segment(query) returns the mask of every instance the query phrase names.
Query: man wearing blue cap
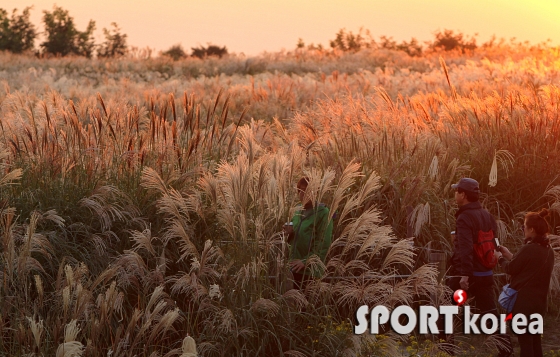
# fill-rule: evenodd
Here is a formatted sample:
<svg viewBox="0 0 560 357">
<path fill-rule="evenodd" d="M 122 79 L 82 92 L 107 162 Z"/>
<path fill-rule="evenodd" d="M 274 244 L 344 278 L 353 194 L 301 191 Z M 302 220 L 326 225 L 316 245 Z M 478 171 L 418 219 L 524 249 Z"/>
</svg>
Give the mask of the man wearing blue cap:
<svg viewBox="0 0 560 357">
<path fill-rule="evenodd" d="M 451 260 L 451 276 L 448 280 L 448 286 L 454 291 L 460 289 L 467 291 L 467 296 L 474 299 L 476 308 L 480 314 L 492 313 L 497 315 L 496 301 L 494 291 L 493 267 L 497 264 L 494 255 L 495 244 L 494 238 L 497 227 L 495 219 L 487 210 L 483 209 L 479 199 L 480 190 L 478 182 L 471 178 L 461 178 L 458 183 L 451 185 L 455 192 L 455 200 L 459 208 L 456 214 L 456 229 L 453 253 Z M 499 350 L 499 356 L 510 356 L 513 352 L 509 335 L 499 335 L 504 345 Z"/>
<path fill-rule="evenodd" d="M 451 261 L 453 275 L 461 277 L 459 281 L 455 280 L 452 285 L 469 292 L 469 297 L 474 297 L 478 308 L 484 313 L 496 310 L 493 288 L 494 284 L 492 268 L 496 262 L 490 267 L 484 265 L 475 252 L 473 246 L 478 240 L 479 232 L 488 232 L 492 241 L 497 228 L 495 219 L 487 210 L 483 209 L 479 199 L 479 185 L 477 181 L 471 178 L 462 178 L 458 183 L 450 186 L 455 190 L 455 200 L 459 208 L 456 214 L 456 229 L 453 255 Z"/>
</svg>

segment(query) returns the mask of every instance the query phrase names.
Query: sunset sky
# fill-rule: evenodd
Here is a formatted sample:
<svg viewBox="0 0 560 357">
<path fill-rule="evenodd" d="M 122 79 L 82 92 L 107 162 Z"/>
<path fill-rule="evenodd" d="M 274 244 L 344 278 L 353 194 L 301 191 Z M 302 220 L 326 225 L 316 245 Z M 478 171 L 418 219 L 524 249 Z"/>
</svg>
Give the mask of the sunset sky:
<svg viewBox="0 0 560 357">
<path fill-rule="evenodd" d="M 321 43 L 326 46 L 341 27 L 356 33 L 360 27 L 369 29 L 374 36 L 387 35 L 399 41 L 415 37 L 421 41 L 432 40 L 434 31 L 446 29 L 458 30 L 468 35 L 479 34 L 479 43 L 488 40 L 493 34 L 508 39 L 515 37 L 519 40 L 536 43 L 551 39 L 554 45 L 560 44 L 560 0 L 195 0 L 161 0 L 157 1 L 139 0 L 57 0 L 56 4 L 68 10 L 78 25 L 78 30 L 84 30 L 89 19 L 95 20 L 97 25 L 96 35 L 102 39 L 102 27 L 109 27 L 111 22 L 116 22 L 127 35 L 129 45 L 144 47 L 148 46 L 158 50 L 166 49 L 175 44 L 182 44 L 186 49 L 209 43 L 228 47 L 228 51 L 253 55 L 266 51 L 292 50 L 300 37 L 307 43 Z M 53 0 L 2 0 L 0 6 L 10 12 L 14 8 L 20 9 L 33 4 L 32 20 L 41 29 L 42 10 L 52 10 Z"/>
</svg>

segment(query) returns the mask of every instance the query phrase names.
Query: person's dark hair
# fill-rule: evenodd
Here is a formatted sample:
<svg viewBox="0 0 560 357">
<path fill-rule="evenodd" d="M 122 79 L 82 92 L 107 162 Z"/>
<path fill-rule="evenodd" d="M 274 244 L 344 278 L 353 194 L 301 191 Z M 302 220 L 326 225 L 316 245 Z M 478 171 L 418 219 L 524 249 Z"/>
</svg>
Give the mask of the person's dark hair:
<svg viewBox="0 0 560 357">
<path fill-rule="evenodd" d="M 307 177 L 302 177 L 298 182 L 296 187 L 299 192 L 303 192 L 305 193 L 310 181 L 311 180 Z M 308 209 L 309 208 L 313 207 L 313 203 L 311 202 L 310 197 L 307 197 L 303 199 L 304 208 Z"/>
<path fill-rule="evenodd" d="M 536 237 L 532 239 L 533 242 L 545 245 L 549 244 L 549 240 L 547 236 L 549 232 L 549 225 L 546 219 L 549 215 L 549 209 L 544 208 L 537 212 L 530 212 L 525 215 L 525 223 L 527 228 L 534 228 L 536 235 Z"/>
<path fill-rule="evenodd" d="M 457 190 L 460 193 L 465 193 L 466 195 L 467 200 L 470 202 L 475 202 L 479 200 L 479 194 L 480 193 L 476 192 L 467 191 L 459 187 Z"/>
<path fill-rule="evenodd" d="M 302 177 L 298 182 L 296 187 L 304 190 L 306 189 L 309 183 L 310 179 L 307 177 Z"/>
</svg>

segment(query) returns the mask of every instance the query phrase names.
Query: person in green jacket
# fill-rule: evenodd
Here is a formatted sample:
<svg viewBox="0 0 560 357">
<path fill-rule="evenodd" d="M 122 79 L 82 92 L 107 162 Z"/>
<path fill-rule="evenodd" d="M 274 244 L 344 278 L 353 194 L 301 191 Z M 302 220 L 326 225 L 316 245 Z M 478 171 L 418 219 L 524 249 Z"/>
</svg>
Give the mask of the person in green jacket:
<svg viewBox="0 0 560 357">
<path fill-rule="evenodd" d="M 289 261 L 290 269 L 293 275 L 295 287 L 303 290 L 307 284 L 308 280 L 313 277 L 321 277 L 325 272 L 313 264 L 306 264 L 307 259 L 313 255 L 317 255 L 324 264 L 326 255 L 332 241 L 333 222 L 329 215 L 329 209 L 324 204 L 311 202 L 310 195 L 306 193 L 310 178 L 304 177 L 299 180 L 297 187 L 298 195 L 302 205 L 296 212 L 292 220 L 292 225 L 288 225 L 284 227 L 285 232 L 288 233 L 288 241 L 290 245 Z"/>
</svg>

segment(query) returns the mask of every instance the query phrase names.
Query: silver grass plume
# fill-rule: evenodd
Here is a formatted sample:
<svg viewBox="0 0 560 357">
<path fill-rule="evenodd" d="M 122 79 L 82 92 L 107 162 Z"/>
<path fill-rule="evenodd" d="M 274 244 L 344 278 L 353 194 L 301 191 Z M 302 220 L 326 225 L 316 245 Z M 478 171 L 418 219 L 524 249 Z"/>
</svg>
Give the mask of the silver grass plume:
<svg viewBox="0 0 560 357">
<path fill-rule="evenodd" d="M 188 336 L 183 339 L 182 347 L 181 352 L 183 353 L 179 356 L 181 357 L 197 357 L 197 355 L 196 344 L 194 340 L 191 336 Z"/>
</svg>

